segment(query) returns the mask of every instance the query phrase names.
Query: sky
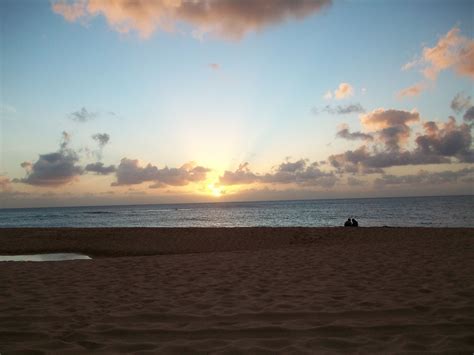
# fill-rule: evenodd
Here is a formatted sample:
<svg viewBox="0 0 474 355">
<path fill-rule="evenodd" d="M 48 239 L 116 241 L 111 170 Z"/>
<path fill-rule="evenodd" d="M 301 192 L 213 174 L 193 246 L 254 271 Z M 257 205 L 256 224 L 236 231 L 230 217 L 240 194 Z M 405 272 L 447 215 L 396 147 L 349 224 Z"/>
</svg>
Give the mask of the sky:
<svg viewBox="0 0 474 355">
<path fill-rule="evenodd" d="M 21 207 L 334 198 L 474 194 L 474 151 L 471 139 L 474 120 L 474 2 L 458 0 L 377 1 L 373 0 L 68 0 L 0 0 L 0 208 Z"/>
</svg>

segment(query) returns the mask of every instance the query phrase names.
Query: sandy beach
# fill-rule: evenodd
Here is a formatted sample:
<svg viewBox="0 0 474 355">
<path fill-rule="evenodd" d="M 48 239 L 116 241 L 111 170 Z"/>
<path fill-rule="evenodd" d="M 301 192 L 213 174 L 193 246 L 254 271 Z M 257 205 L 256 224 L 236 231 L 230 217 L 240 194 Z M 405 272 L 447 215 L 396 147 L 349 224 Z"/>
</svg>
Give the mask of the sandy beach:
<svg viewBox="0 0 474 355">
<path fill-rule="evenodd" d="M 217 228 L 161 229 L 0 229 L 0 255 L 71 252 L 88 254 L 94 259 L 56 262 L 0 262 L 0 354 L 6 354 L 24 351 L 66 353 L 119 352 L 156 353 L 341 353 L 448 352 L 473 353 L 474 346 L 474 229 L 388 228 Z"/>
</svg>

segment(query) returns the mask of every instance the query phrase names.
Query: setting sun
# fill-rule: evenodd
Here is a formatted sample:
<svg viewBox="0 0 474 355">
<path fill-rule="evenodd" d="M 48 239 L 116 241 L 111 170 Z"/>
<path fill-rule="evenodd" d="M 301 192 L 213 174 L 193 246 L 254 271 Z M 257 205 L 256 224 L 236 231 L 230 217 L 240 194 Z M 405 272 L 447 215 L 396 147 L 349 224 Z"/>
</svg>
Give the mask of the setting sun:
<svg viewBox="0 0 474 355">
<path fill-rule="evenodd" d="M 208 190 L 212 196 L 217 197 L 221 197 L 223 193 L 222 188 L 216 186 L 214 185 L 216 184 L 212 183 L 207 186 L 208 188 Z"/>
</svg>

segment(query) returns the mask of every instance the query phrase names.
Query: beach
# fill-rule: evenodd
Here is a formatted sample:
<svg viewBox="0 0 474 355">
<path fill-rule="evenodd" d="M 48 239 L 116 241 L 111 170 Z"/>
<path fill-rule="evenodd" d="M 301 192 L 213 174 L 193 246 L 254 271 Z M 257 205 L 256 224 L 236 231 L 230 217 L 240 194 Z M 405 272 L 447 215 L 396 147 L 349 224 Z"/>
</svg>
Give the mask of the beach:
<svg viewBox="0 0 474 355">
<path fill-rule="evenodd" d="M 88 229 L 58 228 L 0 229 L 0 255 L 72 252 L 89 255 L 94 259 L 52 262 L 0 262 L 0 354 L 27 351 L 38 353 L 177 353 L 346 353 L 449 352 L 472 353 L 474 346 L 474 229 L 464 228 L 92 228 Z"/>
</svg>

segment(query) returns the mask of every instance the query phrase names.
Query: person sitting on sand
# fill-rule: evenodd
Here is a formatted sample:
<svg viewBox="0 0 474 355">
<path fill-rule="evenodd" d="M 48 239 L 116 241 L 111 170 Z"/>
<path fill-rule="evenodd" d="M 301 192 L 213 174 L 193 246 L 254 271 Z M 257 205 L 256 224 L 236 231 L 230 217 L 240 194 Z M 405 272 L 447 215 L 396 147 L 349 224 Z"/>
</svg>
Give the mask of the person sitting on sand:
<svg viewBox="0 0 474 355">
<path fill-rule="evenodd" d="M 349 217 L 348 220 L 344 223 L 344 227 L 351 227 L 352 225 L 351 219 Z"/>
<path fill-rule="evenodd" d="M 358 227 L 358 223 L 353 217 L 352 219 L 352 226 L 354 227 Z"/>
</svg>

